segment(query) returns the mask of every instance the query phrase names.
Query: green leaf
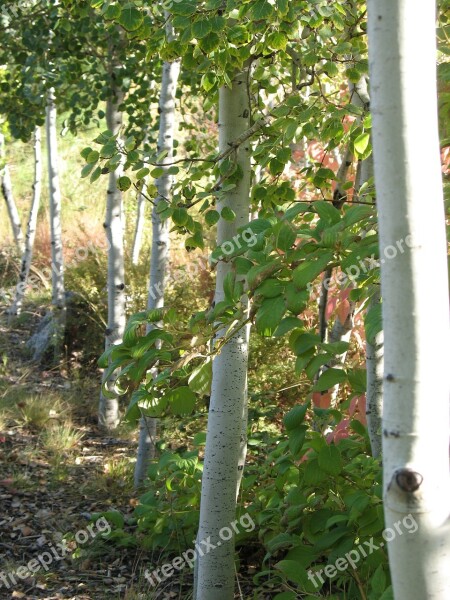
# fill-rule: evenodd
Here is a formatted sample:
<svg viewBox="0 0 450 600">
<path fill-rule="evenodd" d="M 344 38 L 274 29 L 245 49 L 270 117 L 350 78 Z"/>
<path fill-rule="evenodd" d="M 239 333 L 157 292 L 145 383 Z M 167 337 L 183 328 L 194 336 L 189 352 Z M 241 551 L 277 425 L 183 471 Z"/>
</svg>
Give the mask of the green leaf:
<svg viewBox="0 0 450 600">
<path fill-rule="evenodd" d="M 309 350 L 314 348 L 319 345 L 321 339 L 319 335 L 310 333 L 302 333 L 296 337 L 291 345 L 294 353 L 298 356 L 303 354 Z"/>
<path fill-rule="evenodd" d="M 185 16 L 189 16 L 193 15 L 196 11 L 197 7 L 197 0 L 182 0 L 184 1 L 172 3 L 170 10 L 174 14 Z"/>
<path fill-rule="evenodd" d="M 125 140 L 124 145 L 124 146 L 128 153 L 135 149 L 136 143 L 136 138 L 132 135 Z"/>
<path fill-rule="evenodd" d="M 276 177 L 276 176 L 281 174 L 283 171 L 285 167 L 285 163 L 282 162 L 276 158 L 274 158 L 270 161 L 269 166 L 269 171 L 272 176 Z"/>
<path fill-rule="evenodd" d="M 374 210 L 373 206 L 365 206 L 361 204 L 355 206 L 349 206 L 344 208 L 345 212 L 343 220 L 343 225 L 348 226 L 353 225 L 364 219 L 366 219 L 374 214 Z"/>
<path fill-rule="evenodd" d="M 143 17 L 140 11 L 131 4 L 127 4 L 126 6 L 122 8 L 120 17 L 118 21 L 127 31 L 135 31 L 142 25 L 143 21 Z"/>
<path fill-rule="evenodd" d="M 117 186 L 120 191 L 126 191 L 131 187 L 132 183 L 130 178 L 126 176 L 123 176 L 118 179 Z"/>
<path fill-rule="evenodd" d="M 96 163 L 100 157 L 100 155 L 98 151 L 92 151 L 85 157 L 87 163 Z"/>
<path fill-rule="evenodd" d="M 334 254 L 330 252 L 324 254 L 318 258 L 310 261 L 306 260 L 303 264 L 296 268 L 293 273 L 293 280 L 296 286 L 303 289 L 309 283 L 315 280 L 326 268 L 329 262 L 331 262 L 333 258 Z"/>
<path fill-rule="evenodd" d="M 221 212 L 220 215 L 224 220 L 229 221 L 231 222 L 235 220 L 236 216 L 236 214 L 232 209 L 228 207 L 224 207 Z"/>
<path fill-rule="evenodd" d="M 275 564 L 275 568 L 282 572 L 287 578 L 300 586 L 302 591 L 311 592 L 313 593 L 317 591 L 317 589 L 309 578 L 305 569 L 302 569 L 296 561 L 283 560 Z"/>
<path fill-rule="evenodd" d="M 118 511 L 113 510 L 100 513 L 96 513 L 94 517 L 98 518 L 101 516 L 105 518 L 108 522 L 115 526 L 118 529 L 122 529 L 125 523 L 123 515 Z"/>
<path fill-rule="evenodd" d="M 296 231 L 294 227 L 289 223 L 283 222 L 278 232 L 276 244 L 277 248 L 283 251 L 288 251 L 292 247 L 296 240 Z"/>
<path fill-rule="evenodd" d="M 83 149 L 80 154 L 83 159 L 87 160 L 87 157 L 93 152 L 92 148 L 88 147 L 87 147 Z"/>
<path fill-rule="evenodd" d="M 214 210 L 209 210 L 209 211 L 205 213 L 205 220 L 207 225 L 211 227 L 215 225 L 220 219 L 220 215 L 218 211 Z"/>
<path fill-rule="evenodd" d="M 91 164 L 86 164 L 83 168 L 81 172 L 81 178 L 84 178 L 88 176 L 94 168 L 95 164 L 96 163 L 89 163 Z"/>
<path fill-rule="evenodd" d="M 146 167 L 143 168 L 137 171 L 136 176 L 137 179 L 140 180 L 145 178 L 150 172 L 150 170 Z"/>
<path fill-rule="evenodd" d="M 315 551 L 323 551 L 329 549 L 339 540 L 345 536 L 349 534 L 349 530 L 344 524 L 335 528 L 319 537 L 314 546 Z"/>
<path fill-rule="evenodd" d="M 164 168 L 160 167 L 157 167 L 153 169 L 152 168 L 151 175 L 154 179 L 158 179 L 160 177 L 164 174 Z"/>
<path fill-rule="evenodd" d="M 327 473 L 319 468 L 317 459 L 308 459 L 304 472 L 303 477 L 303 485 L 312 486 L 316 486 L 322 482 L 328 479 Z"/>
<path fill-rule="evenodd" d="M 255 296 L 260 295 L 266 298 L 274 298 L 282 294 L 284 287 L 284 283 L 278 280 L 279 279 L 269 278 L 262 282 L 255 290 Z"/>
<path fill-rule="evenodd" d="M 313 357 L 313 358 L 306 367 L 305 370 L 308 378 L 312 381 L 317 373 L 321 367 L 330 361 L 334 357 L 329 354 L 320 354 Z"/>
<path fill-rule="evenodd" d="M 283 421 L 285 426 L 288 431 L 294 430 L 303 424 L 307 411 L 310 405 L 309 402 L 303 405 L 298 405 L 294 407 L 284 416 Z"/>
<path fill-rule="evenodd" d="M 111 140 L 102 147 L 100 151 L 100 156 L 101 158 L 110 159 L 114 156 L 117 155 L 117 148 L 115 140 Z"/>
<path fill-rule="evenodd" d="M 376 336 L 381 332 L 383 327 L 382 314 L 382 307 L 381 303 L 377 303 L 372 305 L 369 310 L 366 314 L 364 321 L 365 325 L 366 339 L 369 344 L 374 344 Z"/>
<path fill-rule="evenodd" d="M 236 273 L 240 275 L 246 275 L 253 266 L 253 263 L 249 260 L 243 257 L 237 257 L 234 262 L 234 263 L 236 269 Z"/>
<path fill-rule="evenodd" d="M 276 4 L 278 12 L 281 16 L 285 16 L 288 14 L 289 10 L 289 0 L 276 0 Z"/>
<path fill-rule="evenodd" d="M 253 5 L 251 11 L 251 15 L 254 20 L 266 20 L 273 15 L 274 10 L 271 4 L 266 0 L 257 0 Z"/>
<path fill-rule="evenodd" d="M 173 390 L 164 396 L 164 400 L 167 400 L 172 413 L 183 416 L 184 415 L 189 415 L 194 409 L 196 401 L 196 394 L 187 386 L 183 386 Z"/>
<path fill-rule="evenodd" d="M 249 230 L 255 234 L 263 233 L 263 232 L 272 227 L 272 223 L 266 219 L 258 218 L 253 220 L 248 224 L 244 227 L 238 229 L 241 234 L 242 231 Z"/>
<path fill-rule="evenodd" d="M 212 25 L 210 19 L 201 19 L 193 23 L 192 28 L 192 33 L 197 39 L 201 39 L 208 35 L 212 30 Z"/>
<path fill-rule="evenodd" d="M 385 572 L 382 565 L 379 565 L 375 572 L 370 581 L 371 589 L 372 587 L 373 592 L 379 596 L 385 591 L 387 580 Z"/>
<path fill-rule="evenodd" d="M 195 369 L 194 369 L 188 381 L 189 388 L 195 393 L 201 396 L 208 395 L 210 394 L 212 378 L 212 361 L 208 361 Z"/>
<path fill-rule="evenodd" d="M 172 213 L 172 219 L 175 224 L 179 226 L 183 226 L 187 223 L 189 215 L 187 210 L 183 208 L 175 208 Z"/>
<path fill-rule="evenodd" d="M 262 303 L 256 314 L 256 328 L 259 333 L 264 336 L 272 336 L 280 323 L 283 316 L 286 310 L 285 302 L 283 297 L 279 296 L 280 297 L 265 299 Z"/>
<path fill-rule="evenodd" d="M 370 133 L 361 133 L 354 141 L 354 148 L 356 153 L 361 156 L 364 155 L 365 151 L 366 151 L 370 141 Z"/>
<path fill-rule="evenodd" d="M 282 32 L 273 32 L 267 36 L 267 43 L 269 47 L 275 50 L 285 50 L 288 40 L 287 36 Z"/>
<path fill-rule="evenodd" d="M 391 584 L 384 592 L 380 597 L 379 600 L 394 600 L 393 591 Z"/>
<path fill-rule="evenodd" d="M 105 19 L 108 20 L 115 20 L 119 18 L 121 13 L 121 9 L 119 5 L 117 4 L 111 4 L 113 5 L 109 5 L 103 14 Z"/>
<path fill-rule="evenodd" d="M 98 180 L 102 173 L 102 169 L 99 165 L 92 173 L 90 177 L 90 182 L 93 183 Z"/>
<path fill-rule="evenodd" d="M 217 33 L 211 32 L 203 38 L 199 40 L 199 47 L 207 54 L 212 52 L 219 47 L 220 43 L 220 39 Z"/>
<path fill-rule="evenodd" d="M 347 375 L 345 371 L 341 369 L 331 368 L 322 373 L 312 391 L 319 391 L 317 392 L 325 391 L 332 388 L 336 385 L 347 381 Z"/>
<path fill-rule="evenodd" d="M 217 81 L 216 75 L 212 72 L 207 72 L 209 73 L 205 73 L 202 77 L 201 84 L 203 88 L 204 89 L 208 92 L 209 91 L 213 88 Z"/>
<path fill-rule="evenodd" d="M 286 285 L 285 296 L 288 310 L 290 310 L 293 314 L 297 315 L 301 313 L 306 308 L 309 298 L 309 292 L 306 290 L 301 290 L 291 282 Z"/>
<path fill-rule="evenodd" d="M 281 322 L 274 334 L 274 337 L 281 337 L 293 329 L 297 328 L 302 326 L 303 324 L 301 320 L 295 317 L 285 317 Z"/>
<path fill-rule="evenodd" d="M 317 201 L 313 203 L 313 207 L 319 215 L 321 219 L 331 224 L 335 224 L 340 222 L 341 218 L 341 214 L 339 210 L 330 202 L 326 201 Z"/>
<path fill-rule="evenodd" d="M 327 473 L 334 476 L 338 475 L 342 469 L 342 464 L 341 455 L 339 449 L 333 444 L 327 444 L 321 448 L 318 454 L 318 463 L 320 468 Z"/>
<path fill-rule="evenodd" d="M 226 301 L 227 300 L 232 305 L 234 298 L 234 293 L 236 278 L 236 273 L 232 270 L 225 275 L 223 286 Z"/>
<path fill-rule="evenodd" d="M 349 369 L 347 374 L 348 380 L 352 389 L 355 393 L 360 395 L 366 393 L 366 381 L 367 375 L 365 367 L 360 369 Z"/>
</svg>

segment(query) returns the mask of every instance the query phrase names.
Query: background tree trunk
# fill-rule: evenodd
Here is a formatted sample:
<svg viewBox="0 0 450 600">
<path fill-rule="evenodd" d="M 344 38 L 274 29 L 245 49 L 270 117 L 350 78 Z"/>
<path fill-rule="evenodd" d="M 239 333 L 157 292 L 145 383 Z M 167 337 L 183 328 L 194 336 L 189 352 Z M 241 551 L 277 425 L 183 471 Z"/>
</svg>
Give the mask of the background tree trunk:
<svg viewBox="0 0 450 600">
<path fill-rule="evenodd" d="M 143 230 L 144 230 L 145 218 L 146 200 L 144 196 L 146 189 L 145 184 L 142 192 L 139 192 L 137 200 L 136 222 L 132 250 L 132 264 L 136 266 L 139 262 L 139 259 L 142 246 Z"/>
<path fill-rule="evenodd" d="M 117 169 L 110 173 L 107 195 L 106 217 L 104 225 L 108 242 L 108 271 L 107 278 L 108 300 L 108 320 L 105 338 L 105 350 L 113 344 L 121 343 L 126 323 L 125 273 L 124 264 L 124 235 L 122 214 L 123 210 L 122 201 L 122 194 L 117 185 L 123 169 L 121 164 Z M 118 396 L 106 397 L 102 390 L 100 394 L 99 413 L 99 425 L 108 430 L 116 428 L 120 420 Z M 112 89 L 112 95 L 107 101 L 106 117 L 108 129 L 116 135 L 120 132 L 122 124 L 122 114 L 119 108 L 124 96 L 122 91 L 117 87 Z M 109 383 L 103 377 L 102 386 Z"/>
<path fill-rule="evenodd" d="M 381 433 L 383 404 L 383 371 L 384 347 L 383 349 L 384 337 L 382 330 L 375 337 L 373 341 L 366 340 L 366 369 L 367 375 L 366 398 L 366 409 L 367 425 L 373 457 L 378 458 L 381 454 L 382 444 Z M 381 301 L 379 289 L 374 292 L 370 302 L 369 310 L 380 304 Z"/>
<path fill-rule="evenodd" d="M 384 485 L 384 507 L 386 527 L 395 531 L 394 525 L 411 513 L 418 525 L 417 532 L 397 534 L 387 545 L 395 600 L 450 599 L 450 521 L 448 362 L 448 290 L 446 244 L 437 117 L 435 3 L 412 3 L 406 0 L 368 0 L 368 21 L 375 174 L 379 215 L 385 361 L 384 365 L 383 450 Z"/>
<path fill-rule="evenodd" d="M 21 263 L 21 268 L 15 294 L 14 301 L 9 311 L 10 317 L 18 316 L 21 312 L 22 306 L 32 261 L 34 242 L 36 231 L 36 227 L 41 197 L 42 181 L 42 161 L 41 132 L 40 127 L 36 127 L 34 134 L 34 171 L 35 173 L 33 187 L 33 194 L 27 227 L 27 231 L 25 241 L 25 247 Z"/>
<path fill-rule="evenodd" d="M 66 320 L 66 305 L 64 281 L 64 266 L 61 221 L 61 194 L 59 180 L 59 174 L 57 132 L 57 114 L 54 89 L 48 90 L 46 124 L 48 164 L 51 239 L 52 275 L 53 334 L 53 343 L 55 355 L 55 359 L 59 359 L 62 353 Z"/>
<path fill-rule="evenodd" d="M 244 328 L 225 344 L 213 361 L 213 375 L 202 484 L 200 518 L 198 541 L 210 539 L 215 544 L 220 541 L 220 545 L 214 551 L 198 557 L 198 564 L 196 588 L 196 600 L 231 600 L 234 596 L 235 579 L 234 556 L 234 537 L 227 541 L 220 539 L 220 529 L 228 527 L 235 518 L 236 508 L 236 492 L 239 479 L 239 471 L 242 467 L 242 448 L 243 420 L 246 411 L 247 393 L 248 328 Z M 249 128 L 249 117 L 248 70 L 234 76 L 232 88 L 222 87 L 219 93 L 219 152 L 227 150 L 230 143 Z M 249 222 L 249 198 L 251 173 L 249 156 L 250 144 L 246 141 L 236 152 L 236 159 L 243 173 L 237 187 L 220 200 L 217 207 L 219 212 L 225 207 L 232 207 L 237 217 L 232 223 L 221 218 L 218 224 L 217 241 L 219 246 L 226 240 L 232 239 L 237 233 L 238 228 Z M 228 262 L 219 261 L 217 267 L 215 303 L 220 302 L 224 297 L 223 285 L 226 274 L 234 267 Z M 225 331 L 220 331 L 217 338 L 223 337 Z"/>
<path fill-rule="evenodd" d="M 162 222 L 157 211 L 158 202 L 164 198 L 170 198 L 173 181 L 173 176 L 168 173 L 169 166 L 163 168 L 164 172 L 156 181 L 158 196 L 153 207 L 152 216 L 152 243 L 150 263 L 150 272 L 147 309 L 150 310 L 163 307 L 170 248 L 169 221 Z M 158 153 L 166 150 L 167 154 L 162 163 L 170 163 L 173 156 L 173 146 L 176 123 L 176 109 L 175 105 L 177 84 L 180 71 L 180 61 L 171 62 L 164 62 L 163 67 L 159 107 L 160 121 L 159 126 Z M 142 483 L 146 476 L 149 462 L 155 455 L 155 445 L 157 430 L 157 420 L 143 415 L 140 421 L 140 427 L 138 453 L 134 477 L 134 482 L 136 487 Z M 166 29 L 168 40 L 173 37 L 172 28 L 169 21 Z"/>
<path fill-rule="evenodd" d="M 8 164 L 6 163 L 5 148 L 5 140 L 4 135 L 0 133 L 0 173 L 2 193 L 6 203 L 9 217 L 16 245 L 21 254 L 24 250 L 24 241 L 21 222 L 13 194 L 12 186 Z"/>
</svg>

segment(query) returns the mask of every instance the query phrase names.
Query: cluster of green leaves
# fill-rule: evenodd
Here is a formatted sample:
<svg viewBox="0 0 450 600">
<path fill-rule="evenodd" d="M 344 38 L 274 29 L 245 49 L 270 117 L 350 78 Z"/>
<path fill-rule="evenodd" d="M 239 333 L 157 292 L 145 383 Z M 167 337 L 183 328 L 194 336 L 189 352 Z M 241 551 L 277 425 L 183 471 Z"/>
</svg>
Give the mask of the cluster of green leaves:
<svg viewBox="0 0 450 600">
<path fill-rule="evenodd" d="M 347 438 L 331 444 L 324 435 L 311 429 L 311 419 L 320 415 L 332 426 L 338 425 L 345 416 L 341 410 L 312 410 L 308 404 L 294 406 L 284 417 L 284 432 L 274 435 L 262 430 L 251 434 L 249 440 L 249 459 L 243 481 L 243 494 L 238 513 L 248 513 L 257 525 L 253 532 L 243 532 L 237 536 L 237 544 L 250 543 L 253 548 L 264 548 L 264 557 L 253 579 L 255 589 L 286 589 L 274 597 L 280 600 L 295 600 L 299 592 L 312 599 L 320 591 L 321 583 L 318 589 L 307 575 L 319 572 L 361 545 L 367 550 L 367 556 L 361 554 L 356 573 L 350 566 L 325 582 L 323 588 L 335 599 L 362 600 L 359 581 L 363 581 L 367 600 L 392 600 L 386 551 L 382 535 L 384 524 L 382 505 L 381 467 L 379 461 L 371 457 L 367 431 L 358 420 L 350 420 Z M 151 551 L 180 552 L 193 545 L 198 521 L 202 465 L 197 452 L 205 442 L 205 434 L 199 431 L 192 439 L 192 450 L 180 450 L 180 454 L 164 450 L 159 459 L 152 461 L 149 470 L 149 490 L 144 493 L 131 518 L 127 522 L 117 513 L 103 513 L 114 527 L 109 539 L 119 546 L 139 546 Z M 369 553 L 369 539 L 378 548 Z"/>
<path fill-rule="evenodd" d="M 239 230 L 239 236 L 228 242 L 233 251 L 228 251 L 226 259 L 232 261 L 233 267 L 225 278 L 223 299 L 208 309 L 196 312 L 184 326 L 173 308 L 135 314 L 129 321 L 122 343 L 112 347 L 102 356 L 101 366 L 108 366 L 105 380 L 115 379 L 115 383 L 108 393 L 125 394 L 132 387 L 131 401 L 126 418 L 136 422 L 142 411 L 156 418 L 168 411 L 178 414 L 189 414 L 194 410 L 197 398 L 208 395 L 212 377 L 211 364 L 212 354 L 206 350 L 207 342 L 224 326 L 228 332 L 212 353 L 219 351 L 222 343 L 247 323 L 246 305 L 242 301 L 244 290 L 243 276 L 252 304 L 250 319 L 255 322 L 256 330 L 262 336 L 280 338 L 287 335 L 289 348 L 297 358 L 295 369 L 299 377 L 304 371 L 311 382 L 315 382 L 312 391 L 323 392 L 338 384 L 347 383 L 355 396 L 365 393 L 365 370 L 357 368 L 329 368 L 315 381 L 320 369 L 348 350 L 348 342 L 325 343 L 301 318 L 303 311 L 309 306 L 314 283 L 323 271 L 330 267 L 355 265 L 363 258 L 377 253 L 377 234 L 372 228 L 375 218 L 372 206 L 354 205 L 339 211 L 327 202 L 295 203 L 278 220 L 267 211 L 268 218 L 259 218 Z M 369 284 L 378 279 L 378 269 L 361 269 L 350 296 L 364 302 L 369 294 Z M 367 314 L 366 323 L 369 339 L 373 339 L 381 327 L 381 310 L 378 305 Z M 212 261 L 223 258 L 223 245 L 212 252 Z M 145 325 L 160 322 L 159 326 L 145 334 Z M 158 363 L 159 373 L 155 378 L 150 371 Z M 361 239 L 361 228 L 371 232 Z"/>
<path fill-rule="evenodd" d="M 244 481 L 244 499 L 250 503 L 247 509 L 257 524 L 258 536 L 266 551 L 261 571 L 254 578 L 255 586 L 270 581 L 277 587 L 286 584 L 287 590 L 294 585 L 305 594 L 316 594 L 319 590 L 308 576 L 310 570 L 314 574 L 372 538 L 378 549 L 359 561 L 357 577 L 351 567 L 327 581 L 323 589 L 333 592 L 332 598 L 362 599 L 358 581 L 370 582 L 365 586 L 369 600 L 392 599 L 386 553 L 382 537 L 383 525 L 381 470 L 379 462 L 370 456 L 370 446 L 365 428 L 356 420 L 350 421 L 350 436 L 336 443 L 328 443 L 322 434 L 312 431 L 308 421 L 312 415 L 308 405 L 296 405 L 284 418 L 287 438 L 279 440 L 261 463 L 249 463 Z M 336 425 L 344 416 L 339 410 L 314 411 L 326 413 L 330 424 Z M 281 600 L 295 600 L 298 592 L 286 591 L 275 597 Z"/>
<path fill-rule="evenodd" d="M 137 535 L 143 546 L 149 549 L 156 549 L 165 548 L 169 551 L 175 550 L 179 551 L 191 547 L 197 531 L 200 502 L 201 476 L 203 467 L 198 457 L 198 449 L 180 454 L 167 451 L 163 453 L 158 461 L 152 463 L 149 469 L 149 479 L 152 487 L 140 499 L 140 503 L 133 512 L 137 523 Z M 204 434 L 198 434 L 194 440 L 194 447 L 204 444 Z"/>
<path fill-rule="evenodd" d="M 136 423 L 142 414 L 156 418 L 169 413 L 182 416 L 191 414 L 196 407 L 196 401 L 209 394 L 212 376 L 212 363 L 208 356 L 199 361 L 199 348 L 205 348 L 208 340 L 214 335 L 194 325 L 191 333 L 183 335 L 179 317 L 175 309 L 156 309 L 135 314 L 129 320 L 121 343 L 112 346 L 105 351 L 99 360 L 99 365 L 106 369 L 103 388 L 106 396 L 119 396 L 131 391 L 131 398 L 125 417 L 126 422 Z M 158 366 L 158 373 L 153 369 Z M 149 324 L 151 329 L 147 331 Z"/>
</svg>

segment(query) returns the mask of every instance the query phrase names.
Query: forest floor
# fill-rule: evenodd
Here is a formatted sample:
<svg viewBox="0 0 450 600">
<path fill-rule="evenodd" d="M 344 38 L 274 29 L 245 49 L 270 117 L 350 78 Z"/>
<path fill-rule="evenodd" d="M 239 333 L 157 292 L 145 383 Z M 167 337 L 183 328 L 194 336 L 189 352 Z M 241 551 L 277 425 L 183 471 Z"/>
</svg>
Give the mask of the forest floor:
<svg viewBox="0 0 450 600">
<path fill-rule="evenodd" d="M 131 514 L 137 501 L 132 485 L 133 461 L 136 451 L 135 435 L 119 429 L 115 437 L 103 435 L 97 428 L 95 415 L 99 390 L 96 374 L 88 378 L 74 377 L 60 369 L 46 370 L 31 362 L 25 346 L 35 319 L 31 318 L 9 329 L 3 315 L 0 324 L 0 599 L 14 598 L 55 600 L 63 599 L 80 600 L 189 598 L 187 590 L 174 581 L 163 589 L 151 593 L 143 577 L 143 570 L 151 565 L 151 556 L 130 548 L 118 548 L 101 540 L 106 521 L 92 521 L 91 516 L 106 510 L 118 510 L 125 516 Z M 27 566 L 35 572 L 27 574 L 19 568 Z"/>
</svg>

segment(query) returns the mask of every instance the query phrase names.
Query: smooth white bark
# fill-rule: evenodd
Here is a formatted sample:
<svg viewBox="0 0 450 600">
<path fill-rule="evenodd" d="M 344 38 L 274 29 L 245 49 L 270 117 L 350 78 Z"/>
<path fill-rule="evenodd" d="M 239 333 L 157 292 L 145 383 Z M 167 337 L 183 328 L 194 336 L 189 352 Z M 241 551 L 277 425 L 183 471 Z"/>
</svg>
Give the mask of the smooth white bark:
<svg viewBox="0 0 450 600">
<path fill-rule="evenodd" d="M 22 309 L 23 300 L 25 293 L 32 260 L 37 221 L 41 197 L 42 181 L 42 160 L 41 131 L 40 127 L 36 127 L 34 134 L 34 173 L 33 194 L 27 227 L 25 242 L 25 247 L 22 258 L 20 272 L 14 300 L 9 312 L 10 317 L 16 316 L 20 314 Z"/>
<path fill-rule="evenodd" d="M 386 527 L 393 529 L 395 524 L 411 513 L 419 526 L 415 533 L 403 532 L 387 544 L 395 600 L 448 600 L 450 596 L 450 530 L 449 517 L 450 495 L 449 466 L 448 337 L 448 292 L 447 259 L 438 134 L 436 77 L 435 2 L 412 3 L 406 0 L 369 0 L 369 47 L 375 174 L 379 215 L 385 359 L 383 386 L 384 390 L 383 427 L 384 506 Z"/>
<path fill-rule="evenodd" d="M 108 318 L 107 329 L 105 333 L 105 350 L 113 344 L 117 344 L 121 342 L 126 323 L 125 271 L 124 266 L 124 245 L 122 192 L 117 187 L 118 180 L 122 174 L 123 168 L 120 164 L 117 169 L 110 173 L 107 193 L 106 214 L 104 226 L 108 242 L 108 266 L 107 279 L 108 301 Z M 108 430 L 116 428 L 120 420 L 119 409 L 119 401 L 117 396 L 107 398 L 101 390 L 99 408 L 99 425 Z M 123 92 L 117 88 L 112 91 L 112 97 L 107 100 L 106 116 L 108 129 L 117 135 L 122 125 L 122 114 L 118 108 L 123 100 Z M 102 383 L 108 385 L 103 376 Z M 115 380 L 112 375 L 111 381 Z"/>
<path fill-rule="evenodd" d="M 46 126 L 48 167 L 49 189 L 50 219 L 51 234 L 52 284 L 53 326 L 53 342 L 55 354 L 55 358 L 61 358 L 62 348 L 66 322 L 66 305 L 64 281 L 64 268 L 61 219 L 61 194 L 59 178 L 59 161 L 57 137 L 57 114 L 54 89 L 49 89 L 47 99 Z"/>
<path fill-rule="evenodd" d="M 17 207 L 14 199 L 9 169 L 8 165 L 5 160 L 5 142 L 4 135 L 0 133 L 0 168 L 1 190 L 6 203 L 8 213 L 16 245 L 19 252 L 23 252 L 24 248 L 24 239 L 21 222 Z M 1 168 L 1 163 L 5 164 Z"/>
<path fill-rule="evenodd" d="M 139 264 L 139 259 L 142 246 L 143 232 L 144 231 L 145 217 L 146 200 L 144 196 L 145 192 L 145 185 L 143 189 L 138 195 L 137 203 L 136 220 L 135 230 L 134 234 L 132 250 L 132 264 L 136 266 Z"/>
<path fill-rule="evenodd" d="M 235 519 L 237 486 L 243 466 L 242 461 L 246 433 L 243 424 L 246 409 L 247 395 L 248 328 L 244 328 L 227 342 L 213 362 L 213 375 L 202 483 L 200 518 L 198 541 L 209 539 L 214 543 L 220 542 L 220 546 L 210 553 L 198 557 L 196 600 L 231 600 L 234 596 L 235 579 L 234 558 L 234 538 L 227 541 L 220 538 L 220 531 Z M 249 127 L 248 71 L 244 71 L 234 76 L 232 88 L 222 87 L 219 93 L 219 151 L 223 151 Z M 232 207 L 237 218 L 232 222 L 219 219 L 217 239 L 219 245 L 237 234 L 237 229 L 247 223 L 249 218 L 250 165 L 249 156 L 249 142 L 245 142 L 236 152 L 236 159 L 242 170 L 243 175 L 236 188 L 229 192 L 219 203 L 217 209 L 219 213 L 225 206 Z M 224 298 L 223 285 L 225 276 L 232 267 L 229 262 L 220 261 L 217 266 L 215 303 Z M 219 337 L 225 334 L 221 330 Z"/>
<path fill-rule="evenodd" d="M 170 250 L 169 220 L 162 222 L 156 209 L 159 201 L 170 198 L 173 184 L 173 177 L 168 171 L 170 166 L 163 166 L 164 173 L 156 180 L 158 196 L 155 202 L 152 213 L 152 241 L 147 310 L 164 307 L 164 297 Z M 176 126 L 176 92 L 180 69 L 180 61 L 171 62 L 164 62 L 163 68 L 159 106 L 159 113 L 160 117 L 158 143 L 158 153 L 166 151 L 166 155 L 162 162 L 168 164 L 172 161 L 174 144 L 174 137 Z M 134 480 L 135 486 L 139 486 L 144 480 L 147 474 L 149 461 L 155 456 L 155 445 L 157 430 L 157 420 L 144 415 L 140 420 L 140 429 L 137 462 L 135 467 Z M 174 35 L 169 22 L 166 29 L 169 40 Z"/>
</svg>

